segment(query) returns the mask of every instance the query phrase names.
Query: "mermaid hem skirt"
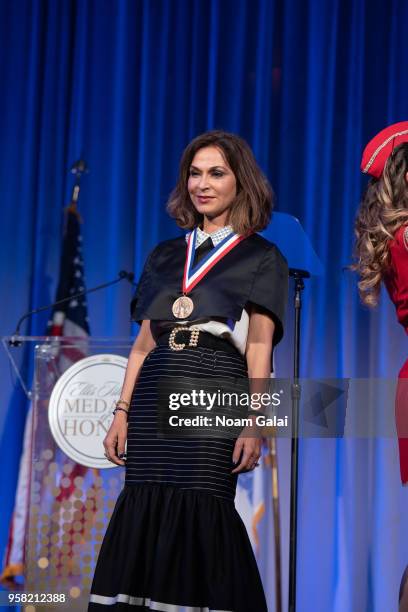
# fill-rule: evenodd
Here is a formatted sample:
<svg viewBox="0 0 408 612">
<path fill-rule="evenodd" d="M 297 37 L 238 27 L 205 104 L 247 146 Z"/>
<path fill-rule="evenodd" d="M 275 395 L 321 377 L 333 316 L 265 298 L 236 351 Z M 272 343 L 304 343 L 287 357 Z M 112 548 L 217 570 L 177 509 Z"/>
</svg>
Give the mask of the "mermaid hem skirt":
<svg viewBox="0 0 408 612">
<path fill-rule="evenodd" d="M 126 485 L 119 496 L 101 548 L 91 593 L 89 610 L 158 610 L 177 612 L 187 610 L 197 612 L 211 611 L 246 612 L 267 610 L 257 566 L 245 527 L 233 503 L 207 493 L 152 483 L 139 485 Z"/>
<path fill-rule="evenodd" d="M 106 610 L 160 610 L 166 612 L 266 612 L 266 601 L 257 565 L 245 527 L 234 505 L 234 499 L 237 476 L 231 474 L 234 440 L 162 438 L 157 435 L 157 383 L 161 376 L 194 377 L 216 377 L 222 369 L 223 376 L 246 377 L 245 362 L 241 357 L 201 347 L 176 352 L 159 345 L 145 359 L 132 399 L 128 428 L 126 478 L 124 487 L 118 498 L 101 547 L 91 589 L 88 611 Z"/>
</svg>

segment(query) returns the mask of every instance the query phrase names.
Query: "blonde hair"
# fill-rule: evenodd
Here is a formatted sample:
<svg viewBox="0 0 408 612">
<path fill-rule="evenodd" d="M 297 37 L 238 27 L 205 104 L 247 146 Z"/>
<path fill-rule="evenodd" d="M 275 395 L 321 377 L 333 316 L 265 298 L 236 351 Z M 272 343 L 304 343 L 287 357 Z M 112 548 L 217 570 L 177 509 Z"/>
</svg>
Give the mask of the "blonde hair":
<svg viewBox="0 0 408 612">
<path fill-rule="evenodd" d="M 395 148 L 386 162 L 382 176 L 378 179 L 373 178 L 370 180 L 358 211 L 355 222 L 355 230 L 356 240 L 354 250 L 355 263 L 350 267 L 360 275 L 358 286 L 360 296 L 363 303 L 369 306 L 377 306 L 382 281 L 389 266 L 389 254 L 388 243 L 394 236 L 396 231 L 403 225 L 408 222 L 408 185 L 406 176 L 408 171 L 408 143 L 404 143 Z"/>
</svg>

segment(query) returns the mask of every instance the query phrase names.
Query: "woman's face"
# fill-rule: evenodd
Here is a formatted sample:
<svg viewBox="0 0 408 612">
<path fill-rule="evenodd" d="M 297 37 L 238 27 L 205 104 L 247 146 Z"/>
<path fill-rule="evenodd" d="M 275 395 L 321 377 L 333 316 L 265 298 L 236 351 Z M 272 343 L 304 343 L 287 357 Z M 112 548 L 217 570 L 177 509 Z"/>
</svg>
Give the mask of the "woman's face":
<svg viewBox="0 0 408 612">
<path fill-rule="evenodd" d="M 236 195 L 236 179 L 234 174 L 224 157 L 220 149 L 214 146 L 209 146 L 199 149 L 196 153 L 191 163 L 189 171 L 188 190 L 192 203 L 198 212 L 213 220 L 217 218 L 226 221 L 229 210 Z"/>
</svg>

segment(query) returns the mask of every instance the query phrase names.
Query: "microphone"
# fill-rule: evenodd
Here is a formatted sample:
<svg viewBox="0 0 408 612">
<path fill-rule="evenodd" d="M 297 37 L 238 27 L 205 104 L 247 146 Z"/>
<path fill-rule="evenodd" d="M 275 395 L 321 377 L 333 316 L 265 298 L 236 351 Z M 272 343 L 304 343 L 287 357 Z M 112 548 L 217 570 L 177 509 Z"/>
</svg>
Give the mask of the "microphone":
<svg viewBox="0 0 408 612">
<path fill-rule="evenodd" d="M 304 278 L 310 278 L 311 274 L 307 271 L 302 269 L 293 268 L 289 268 L 289 276 L 293 277 L 296 280 Z"/>
<path fill-rule="evenodd" d="M 15 330 L 9 341 L 9 345 L 15 347 L 23 343 L 19 340 L 20 336 L 20 328 L 23 321 L 35 314 L 53 308 L 53 307 L 71 300 L 113 285 L 125 279 L 136 287 L 136 283 L 133 282 L 134 278 L 134 273 L 123 270 L 118 273 L 118 278 L 113 280 L 96 286 L 92 288 L 69 296 L 47 305 L 29 311 L 22 315 L 19 319 Z"/>
<path fill-rule="evenodd" d="M 133 283 L 134 277 L 134 273 L 122 270 L 122 271 L 119 272 L 119 275 L 120 279 L 127 279 L 131 284 L 135 284 Z M 119 282 L 116 280 L 112 282 Z"/>
</svg>

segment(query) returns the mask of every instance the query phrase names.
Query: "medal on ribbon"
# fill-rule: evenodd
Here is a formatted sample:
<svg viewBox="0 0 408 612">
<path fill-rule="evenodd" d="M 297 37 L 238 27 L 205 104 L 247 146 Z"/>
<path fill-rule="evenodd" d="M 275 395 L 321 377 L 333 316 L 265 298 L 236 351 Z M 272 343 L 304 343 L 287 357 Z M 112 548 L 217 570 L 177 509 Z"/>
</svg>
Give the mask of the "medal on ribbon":
<svg viewBox="0 0 408 612">
<path fill-rule="evenodd" d="M 183 285 L 182 287 L 183 295 L 176 299 L 172 306 L 172 311 L 175 318 L 184 319 L 191 315 L 194 308 L 193 300 L 187 295 L 208 273 L 218 262 L 248 235 L 239 235 L 233 232 L 226 237 L 216 246 L 195 266 L 193 266 L 194 252 L 197 232 L 195 228 L 191 233 L 188 240 L 186 258 L 183 276 Z"/>
</svg>

